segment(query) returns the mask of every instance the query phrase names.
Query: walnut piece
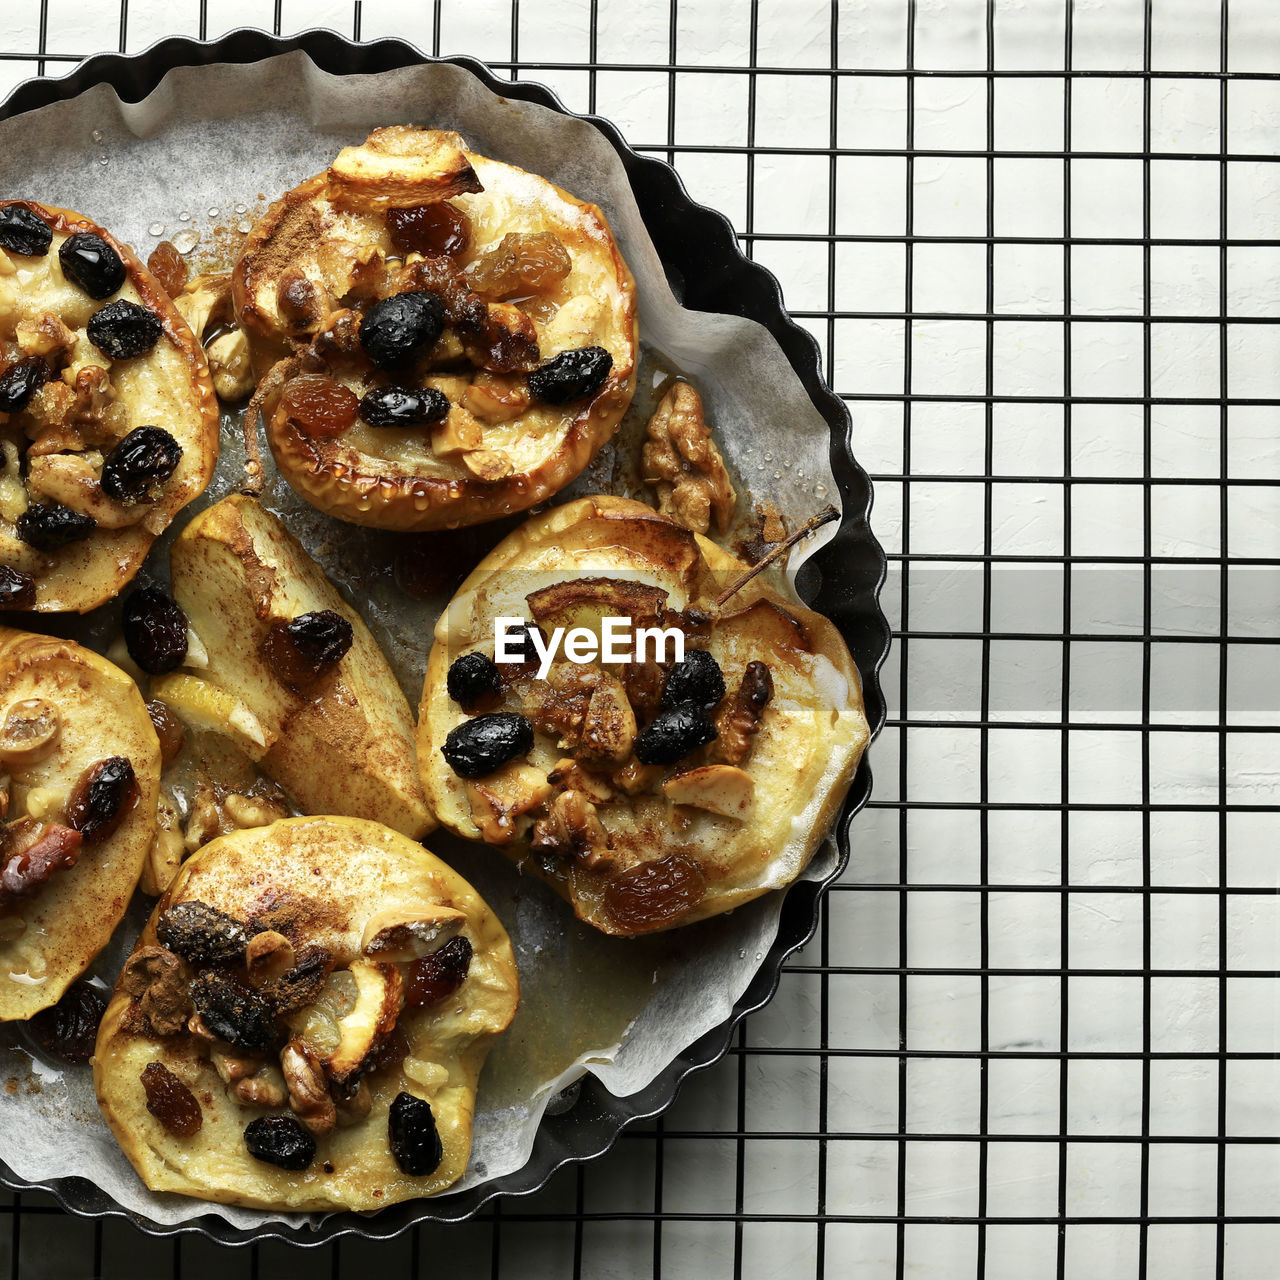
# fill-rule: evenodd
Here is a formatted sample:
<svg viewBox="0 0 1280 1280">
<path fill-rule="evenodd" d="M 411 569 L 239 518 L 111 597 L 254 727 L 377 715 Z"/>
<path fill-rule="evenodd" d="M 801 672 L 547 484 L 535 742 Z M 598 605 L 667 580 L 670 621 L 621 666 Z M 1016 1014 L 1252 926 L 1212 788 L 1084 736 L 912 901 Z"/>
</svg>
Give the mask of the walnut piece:
<svg viewBox="0 0 1280 1280">
<path fill-rule="evenodd" d="M 331 1132 L 336 1122 L 336 1108 L 329 1091 L 324 1068 L 314 1053 L 298 1040 L 291 1040 L 281 1054 L 281 1066 L 288 1093 L 289 1105 L 302 1124 L 313 1134 L 318 1136 Z"/>
<path fill-rule="evenodd" d="M 648 442 L 643 447 L 643 479 L 657 491 L 659 510 L 693 532 L 707 534 L 713 517 L 718 533 L 726 533 L 737 498 L 707 424 L 700 395 L 688 382 L 677 382 L 663 399 L 647 425 Z"/>
<path fill-rule="evenodd" d="M 126 992 L 138 999 L 141 1011 L 155 1034 L 162 1036 L 176 1035 L 186 1026 L 191 1009 L 185 966 L 178 956 L 162 947 L 148 946 L 137 949 L 126 963 L 121 976 L 121 985 Z"/>
<path fill-rule="evenodd" d="M 749 757 L 766 707 L 773 694 L 772 676 L 767 665 L 759 661 L 752 661 L 747 666 L 735 694 L 723 703 L 715 721 L 718 735 L 711 749 L 712 757 L 718 762 L 730 765 L 740 765 Z"/>
<path fill-rule="evenodd" d="M 576 791 L 562 791 L 553 801 L 547 814 L 534 824 L 530 847 L 535 854 L 548 854 L 558 857 L 575 857 L 587 867 L 592 869 L 606 865 L 611 861 L 608 836 L 601 823 L 595 806 L 583 793 Z"/>
</svg>

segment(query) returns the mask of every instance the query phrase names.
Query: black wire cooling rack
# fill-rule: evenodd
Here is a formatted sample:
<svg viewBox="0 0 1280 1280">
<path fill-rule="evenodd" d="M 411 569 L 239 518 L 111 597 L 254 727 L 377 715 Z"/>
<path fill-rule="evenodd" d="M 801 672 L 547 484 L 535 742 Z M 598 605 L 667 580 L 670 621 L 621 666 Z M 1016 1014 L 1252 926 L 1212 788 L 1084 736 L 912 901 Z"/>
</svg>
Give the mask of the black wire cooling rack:
<svg viewBox="0 0 1280 1280">
<path fill-rule="evenodd" d="M 136 49 L 165 34 L 211 36 L 246 22 L 285 32 L 325 24 L 357 38 L 400 34 L 432 53 L 473 53 L 503 73 L 549 82 L 571 107 L 612 116 L 635 146 L 675 163 L 694 195 L 730 215 L 748 252 L 774 269 L 853 412 L 855 451 L 877 480 L 876 530 L 890 551 L 895 650 L 885 683 L 896 714 L 873 750 L 878 792 L 854 826 L 854 855 L 811 944 L 788 965 L 774 1003 L 744 1024 L 728 1057 L 688 1082 L 668 1115 L 531 1195 L 455 1227 L 427 1226 L 385 1244 L 346 1240 L 305 1256 L 276 1243 L 233 1252 L 194 1238 L 155 1241 L 120 1224 L 70 1219 L 37 1193 L 4 1198 L 0 1252 L 10 1276 L 356 1274 L 364 1268 L 474 1276 L 831 1276 L 1248 1278 L 1275 1275 L 1280 1219 L 1276 758 L 1280 443 L 1280 165 L 1280 14 L 1268 0 L 750 0 L 551 0 L 421 4 L 213 0 L 168 7 L 15 0 L 0 75 L 56 74 L 97 48 Z"/>
</svg>

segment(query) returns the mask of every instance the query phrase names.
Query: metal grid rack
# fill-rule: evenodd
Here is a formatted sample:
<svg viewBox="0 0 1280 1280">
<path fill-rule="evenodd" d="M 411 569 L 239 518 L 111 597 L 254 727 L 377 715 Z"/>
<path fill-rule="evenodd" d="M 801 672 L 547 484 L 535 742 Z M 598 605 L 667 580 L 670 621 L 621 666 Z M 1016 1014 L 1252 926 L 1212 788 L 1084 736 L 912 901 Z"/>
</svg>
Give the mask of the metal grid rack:
<svg viewBox="0 0 1280 1280">
<path fill-rule="evenodd" d="M 892 555 L 887 604 L 897 642 L 885 683 L 895 715 L 873 751 L 878 787 L 815 939 L 788 967 L 773 1005 L 745 1023 L 728 1058 L 690 1082 L 662 1121 L 626 1134 L 609 1156 L 458 1228 L 424 1228 L 389 1244 L 338 1243 L 317 1257 L 270 1245 L 239 1252 L 68 1218 L 39 1194 L 4 1198 L 0 1263 L 12 1276 L 356 1274 L 364 1267 L 468 1275 L 986 1277 L 1257 1277 L 1273 1274 L 1280 1233 L 1278 795 L 1275 565 L 1280 557 L 1280 329 L 1274 315 L 1280 272 L 1280 17 L 1269 0 L 441 0 L 275 0 L 7 0 L 0 81 L 62 71 L 96 48 L 138 49 L 161 35 L 326 25 L 361 38 L 392 34 L 552 84 L 570 106 L 610 115 L 634 144 L 674 162 L 696 197 L 725 210 L 823 348 L 831 381 L 853 409 L 855 451 L 877 480 L 876 529 Z"/>
</svg>

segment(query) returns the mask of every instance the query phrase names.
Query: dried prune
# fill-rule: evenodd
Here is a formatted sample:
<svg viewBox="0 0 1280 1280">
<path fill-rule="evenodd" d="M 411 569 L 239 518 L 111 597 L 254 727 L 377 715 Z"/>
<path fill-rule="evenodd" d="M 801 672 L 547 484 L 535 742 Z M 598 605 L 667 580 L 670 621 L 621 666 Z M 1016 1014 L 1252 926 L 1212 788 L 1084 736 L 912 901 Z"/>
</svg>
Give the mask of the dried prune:
<svg viewBox="0 0 1280 1280">
<path fill-rule="evenodd" d="M 406 1007 L 419 1008 L 435 1005 L 454 993 L 465 981 L 473 955 L 472 943 L 464 936 L 458 935 L 432 953 L 415 961 L 409 969 L 404 998 Z"/>
<path fill-rule="evenodd" d="M 508 762 L 526 754 L 533 747 L 533 729 L 528 719 L 520 713 L 500 712 L 476 717 L 457 726 L 447 736 L 441 752 L 458 777 L 474 779 L 489 775 Z"/>
<path fill-rule="evenodd" d="M 611 920 L 625 932 L 638 933 L 649 931 L 671 922 L 688 912 L 701 900 L 705 892 L 705 876 L 696 862 L 679 853 L 672 853 L 661 859 L 629 868 L 608 884 L 604 893 L 604 906 Z"/>
<path fill-rule="evenodd" d="M 50 377 L 50 367 L 41 356 L 32 355 L 20 359 L 8 366 L 0 376 L 0 412 L 13 413 L 25 408 L 34 394 Z"/>
<path fill-rule="evenodd" d="M 109 838 L 135 805 L 138 797 L 138 786 L 131 762 L 124 756 L 114 756 L 102 760 L 88 767 L 82 774 L 67 803 L 66 816 L 67 826 L 80 833 L 86 844 L 98 843 Z"/>
<path fill-rule="evenodd" d="M 316 436 L 337 436 L 349 428 L 356 419 L 360 403 L 354 392 L 341 383 L 322 374 L 303 374 L 287 383 L 282 395 L 282 405 L 289 420 L 301 428 L 305 434 Z"/>
<path fill-rule="evenodd" d="M 359 402 L 359 414 L 369 425 L 377 427 L 409 427 L 427 425 L 444 419 L 449 414 L 450 404 L 444 393 L 434 388 L 410 388 L 395 386 L 388 386 L 370 390 Z"/>
<path fill-rule="evenodd" d="M 176 904 L 161 915 L 157 923 L 157 936 L 161 944 L 193 964 L 204 965 L 227 965 L 242 962 L 251 931 L 237 919 L 199 900 L 190 900 Z"/>
<path fill-rule="evenodd" d="M 556 406 L 562 406 L 595 395 L 605 383 L 612 368 L 613 360 L 610 352 L 598 346 L 589 346 L 563 352 L 549 360 L 528 375 L 528 383 L 531 394 L 541 403 Z"/>
<path fill-rule="evenodd" d="M 690 701 L 660 712 L 636 737 L 634 747 L 635 756 L 642 764 L 661 765 L 673 764 L 698 748 L 712 741 L 718 736 L 716 728 L 705 708 Z"/>
<path fill-rule="evenodd" d="M 0 248 L 24 256 L 45 256 L 52 242 L 52 229 L 25 205 L 13 203 L 0 208 Z"/>
<path fill-rule="evenodd" d="M 389 1109 L 388 1124 L 391 1151 L 401 1171 L 412 1177 L 426 1176 L 436 1171 L 443 1158 L 443 1148 L 430 1104 L 425 1100 L 403 1091 L 396 1096 Z"/>
<path fill-rule="evenodd" d="M 500 693 L 501 689 L 501 675 L 495 663 L 487 655 L 475 650 L 458 658 L 450 665 L 447 675 L 447 690 L 451 699 L 467 710 Z"/>
<path fill-rule="evenodd" d="M 163 326 L 159 317 L 147 307 L 120 299 L 93 313 L 87 324 L 86 331 L 89 341 L 105 354 L 116 360 L 135 358 L 152 350 L 162 335 Z"/>
<path fill-rule="evenodd" d="M 97 526 L 95 518 L 75 511 L 59 503 L 32 504 L 16 519 L 18 538 L 41 552 L 52 552 L 72 543 L 88 538 Z"/>
<path fill-rule="evenodd" d="M 156 586 L 134 590 L 125 601 L 122 617 L 122 629 L 128 652 L 136 664 L 149 674 L 161 674 L 174 670 L 185 660 L 188 646 L 188 624 L 184 610 L 164 591 Z"/>
<path fill-rule="evenodd" d="M 199 1102 L 193 1093 L 170 1069 L 160 1062 L 151 1062 L 143 1070 L 140 1077 L 146 1096 L 146 1109 L 156 1117 L 167 1131 L 178 1137 L 189 1138 L 199 1131 L 203 1123 L 203 1114 Z"/>
<path fill-rule="evenodd" d="M 684 660 L 676 664 L 667 676 L 660 703 L 660 711 L 669 710 L 683 703 L 693 703 L 707 709 L 715 707 L 725 695 L 725 684 L 720 666 L 712 654 L 705 650 L 691 650 L 686 653 Z"/>
<path fill-rule="evenodd" d="M 181 751 L 185 741 L 185 728 L 182 722 L 173 712 L 167 703 L 158 699 L 152 699 L 145 704 L 160 745 L 162 769 L 168 767 Z"/>
<path fill-rule="evenodd" d="M 60 247 L 58 256 L 64 276 L 93 299 L 102 300 L 119 290 L 127 278 L 126 268 L 118 253 L 100 236 L 91 232 L 80 232 L 68 237 Z"/>
<path fill-rule="evenodd" d="M 31 609 L 36 601 L 36 588 L 34 579 L 31 575 L 7 565 L 0 565 L 0 609 Z"/>
<path fill-rule="evenodd" d="M 106 999 L 102 992 L 85 981 L 77 981 L 71 985 L 56 1004 L 37 1013 L 28 1024 L 37 1042 L 49 1053 L 68 1063 L 78 1064 L 87 1062 L 94 1050 L 98 1027 L 106 1007 Z"/>
<path fill-rule="evenodd" d="M 167 240 L 162 240 L 148 257 L 147 266 L 170 298 L 176 298 L 181 292 L 188 279 L 188 264 L 174 244 Z"/>
<path fill-rule="evenodd" d="M 244 985 L 222 969 L 210 969 L 201 973 L 191 984 L 190 995 L 196 1011 L 210 1032 L 235 1047 L 250 1052 L 263 1052 L 271 1046 L 277 1035 L 272 1008 L 260 993 Z"/>
<path fill-rule="evenodd" d="M 439 201 L 430 204 L 411 208 L 395 208 L 387 210 L 386 221 L 392 245 L 403 254 L 418 252 L 425 257 L 462 254 L 470 245 L 469 223 L 465 213 L 447 201 Z"/>
<path fill-rule="evenodd" d="M 110 497 L 119 501 L 136 502 L 144 499 L 152 488 L 168 479 L 174 472 L 183 454 L 182 448 L 168 431 L 156 426 L 143 426 L 131 430 L 109 453 L 104 463 L 101 479 L 102 490 Z"/>
<path fill-rule="evenodd" d="M 317 1148 L 315 1140 L 293 1116 L 261 1116 L 248 1124 L 244 1131 L 244 1141 L 249 1153 L 257 1159 L 289 1171 L 298 1172 L 307 1168 L 315 1158 Z"/>
<path fill-rule="evenodd" d="M 414 290 L 394 295 L 375 303 L 364 315 L 359 332 L 359 341 L 369 359 L 377 366 L 390 369 L 406 367 L 435 343 L 443 331 L 445 323 L 445 310 L 440 298 L 427 290 Z"/>
<path fill-rule="evenodd" d="M 331 609 L 303 613 L 287 623 L 279 620 L 273 623 L 262 643 L 262 653 L 275 674 L 286 684 L 298 688 L 307 686 L 331 671 L 349 651 L 354 640 L 354 631 L 349 621 Z"/>
</svg>

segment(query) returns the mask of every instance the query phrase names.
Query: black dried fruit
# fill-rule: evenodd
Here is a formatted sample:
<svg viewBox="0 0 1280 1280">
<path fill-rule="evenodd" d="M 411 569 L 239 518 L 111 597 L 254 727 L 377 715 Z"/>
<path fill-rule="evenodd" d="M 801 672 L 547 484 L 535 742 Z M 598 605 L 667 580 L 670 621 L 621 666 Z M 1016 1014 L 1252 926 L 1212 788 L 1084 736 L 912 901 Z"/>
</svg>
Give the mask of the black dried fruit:
<svg viewBox="0 0 1280 1280">
<path fill-rule="evenodd" d="M 110 837 L 137 802 L 138 788 L 134 770 L 128 758 L 114 755 L 88 767 L 82 774 L 67 803 L 66 824 L 81 835 L 86 844 L 101 842 Z"/>
<path fill-rule="evenodd" d="M 30 209 L 21 204 L 9 204 L 0 209 L 0 248 L 24 256 L 45 256 L 52 242 L 52 229 Z"/>
<path fill-rule="evenodd" d="M 37 1013 L 28 1024 L 37 1042 L 48 1052 L 64 1061 L 75 1064 L 86 1063 L 93 1054 L 99 1024 L 106 1007 L 106 999 L 102 992 L 83 980 L 72 984 L 56 1004 Z"/>
<path fill-rule="evenodd" d="M 534 398 L 544 404 L 559 406 L 594 396 L 604 384 L 612 368 L 613 360 L 609 352 L 597 345 L 561 352 L 528 375 L 529 389 Z"/>
<path fill-rule="evenodd" d="M 772 675 L 766 663 L 754 659 L 745 667 L 738 693 L 738 700 L 757 712 L 763 711 L 773 696 L 773 686 Z"/>
<path fill-rule="evenodd" d="M 111 450 L 103 466 L 101 487 L 108 496 L 119 501 L 136 502 L 146 498 L 151 487 L 165 481 L 173 474 L 183 454 L 182 448 L 169 432 L 157 426 L 144 426 L 133 429 Z"/>
<path fill-rule="evenodd" d="M 636 737 L 634 747 L 636 757 L 642 764 L 667 765 L 675 763 L 693 751 L 715 739 L 719 735 L 706 709 L 694 703 L 688 702 L 660 712 Z"/>
<path fill-rule="evenodd" d="M 286 684 L 295 688 L 305 688 L 333 669 L 349 651 L 354 640 L 354 631 L 349 621 L 333 610 L 321 610 L 302 614 L 287 623 L 278 620 L 272 624 L 261 646 L 262 653 L 273 672 Z"/>
<path fill-rule="evenodd" d="M 194 965 L 224 965 L 237 964 L 243 960 L 250 933 L 243 923 L 231 916 L 199 900 L 190 900 L 176 904 L 161 915 L 157 923 L 157 936 L 161 944 Z"/>
<path fill-rule="evenodd" d="M 21 358 L 8 366 L 0 376 L 0 412 L 13 413 L 25 408 L 34 394 L 50 377 L 50 368 L 42 357 L 33 355 Z"/>
<path fill-rule="evenodd" d="M 289 1171 L 298 1172 L 307 1168 L 316 1157 L 316 1141 L 293 1116 L 260 1116 L 248 1124 L 244 1131 L 244 1141 L 249 1153 L 257 1159 Z"/>
<path fill-rule="evenodd" d="M 660 711 L 669 710 L 683 703 L 693 703 L 707 709 L 715 707 L 725 695 L 725 684 L 720 666 L 711 653 L 705 650 L 689 650 L 682 661 L 674 665 L 666 678 L 660 703 Z"/>
<path fill-rule="evenodd" d="M 501 692 L 501 676 L 495 663 L 486 654 L 476 651 L 461 656 L 450 665 L 447 675 L 447 690 L 450 697 L 466 710 Z"/>
<path fill-rule="evenodd" d="M 415 961 L 410 967 L 405 985 L 404 1001 L 407 1008 L 420 1008 L 432 1006 L 452 995 L 465 981 L 473 955 L 472 943 L 464 936 L 458 935 L 437 950 Z"/>
<path fill-rule="evenodd" d="M 396 1097 L 389 1108 L 388 1123 L 391 1151 L 401 1171 L 411 1177 L 428 1176 L 438 1168 L 443 1158 L 443 1149 L 432 1110 L 428 1102 L 402 1090 Z"/>
<path fill-rule="evenodd" d="M 137 357 L 152 350 L 161 337 L 163 330 L 162 322 L 156 314 L 143 306 L 121 299 L 97 311 L 90 318 L 85 329 L 90 342 L 112 359 L 125 359 Z"/>
<path fill-rule="evenodd" d="M 118 253 L 99 235 L 89 232 L 81 232 L 68 237 L 59 248 L 59 259 L 63 273 L 71 282 L 92 298 L 99 300 L 106 298 L 120 289 L 127 277 L 126 268 Z"/>
<path fill-rule="evenodd" d="M 262 1052 L 270 1048 L 277 1035 L 272 1008 L 260 993 L 244 985 L 221 969 L 209 969 L 194 978 L 190 988 L 190 996 L 197 1012 L 207 1029 L 215 1036 L 240 1049 L 250 1052 Z"/>
<path fill-rule="evenodd" d="M 372 362 L 382 368 L 402 368 L 409 365 L 437 341 L 443 331 L 445 323 L 445 311 L 441 299 L 424 289 L 397 294 L 377 302 L 364 315 L 359 332 L 360 344 Z"/>
<path fill-rule="evenodd" d="M 167 1131 L 180 1138 L 189 1138 L 199 1131 L 203 1123 L 203 1115 L 199 1102 L 189 1088 L 163 1063 L 151 1062 L 143 1070 L 140 1077 L 146 1097 L 146 1109 L 156 1117 Z"/>
<path fill-rule="evenodd" d="M 93 517 L 79 513 L 59 503 L 31 504 L 18 518 L 16 525 L 19 539 L 41 552 L 53 552 L 69 544 L 89 537 L 98 525 Z"/>
<path fill-rule="evenodd" d="M 130 657 L 148 674 L 157 675 L 174 670 L 185 660 L 188 644 L 187 618 L 180 606 L 162 589 L 154 587 L 136 589 L 125 601 L 122 618 L 122 630 Z"/>
<path fill-rule="evenodd" d="M 6 565 L 0 565 L 0 609 L 31 609 L 36 602 L 36 590 L 34 578 L 29 574 Z"/>
<path fill-rule="evenodd" d="M 369 391 L 360 399 L 359 410 L 361 418 L 372 427 L 410 427 L 426 425 L 443 420 L 449 414 L 450 404 L 444 393 L 434 388 L 409 388 L 397 386 L 386 386 Z"/>
<path fill-rule="evenodd" d="M 533 729 L 528 719 L 520 713 L 501 712 L 476 717 L 457 726 L 447 736 L 441 752 L 458 777 L 473 779 L 486 776 L 510 761 L 526 754 L 533 746 Z"/>
</svg>

